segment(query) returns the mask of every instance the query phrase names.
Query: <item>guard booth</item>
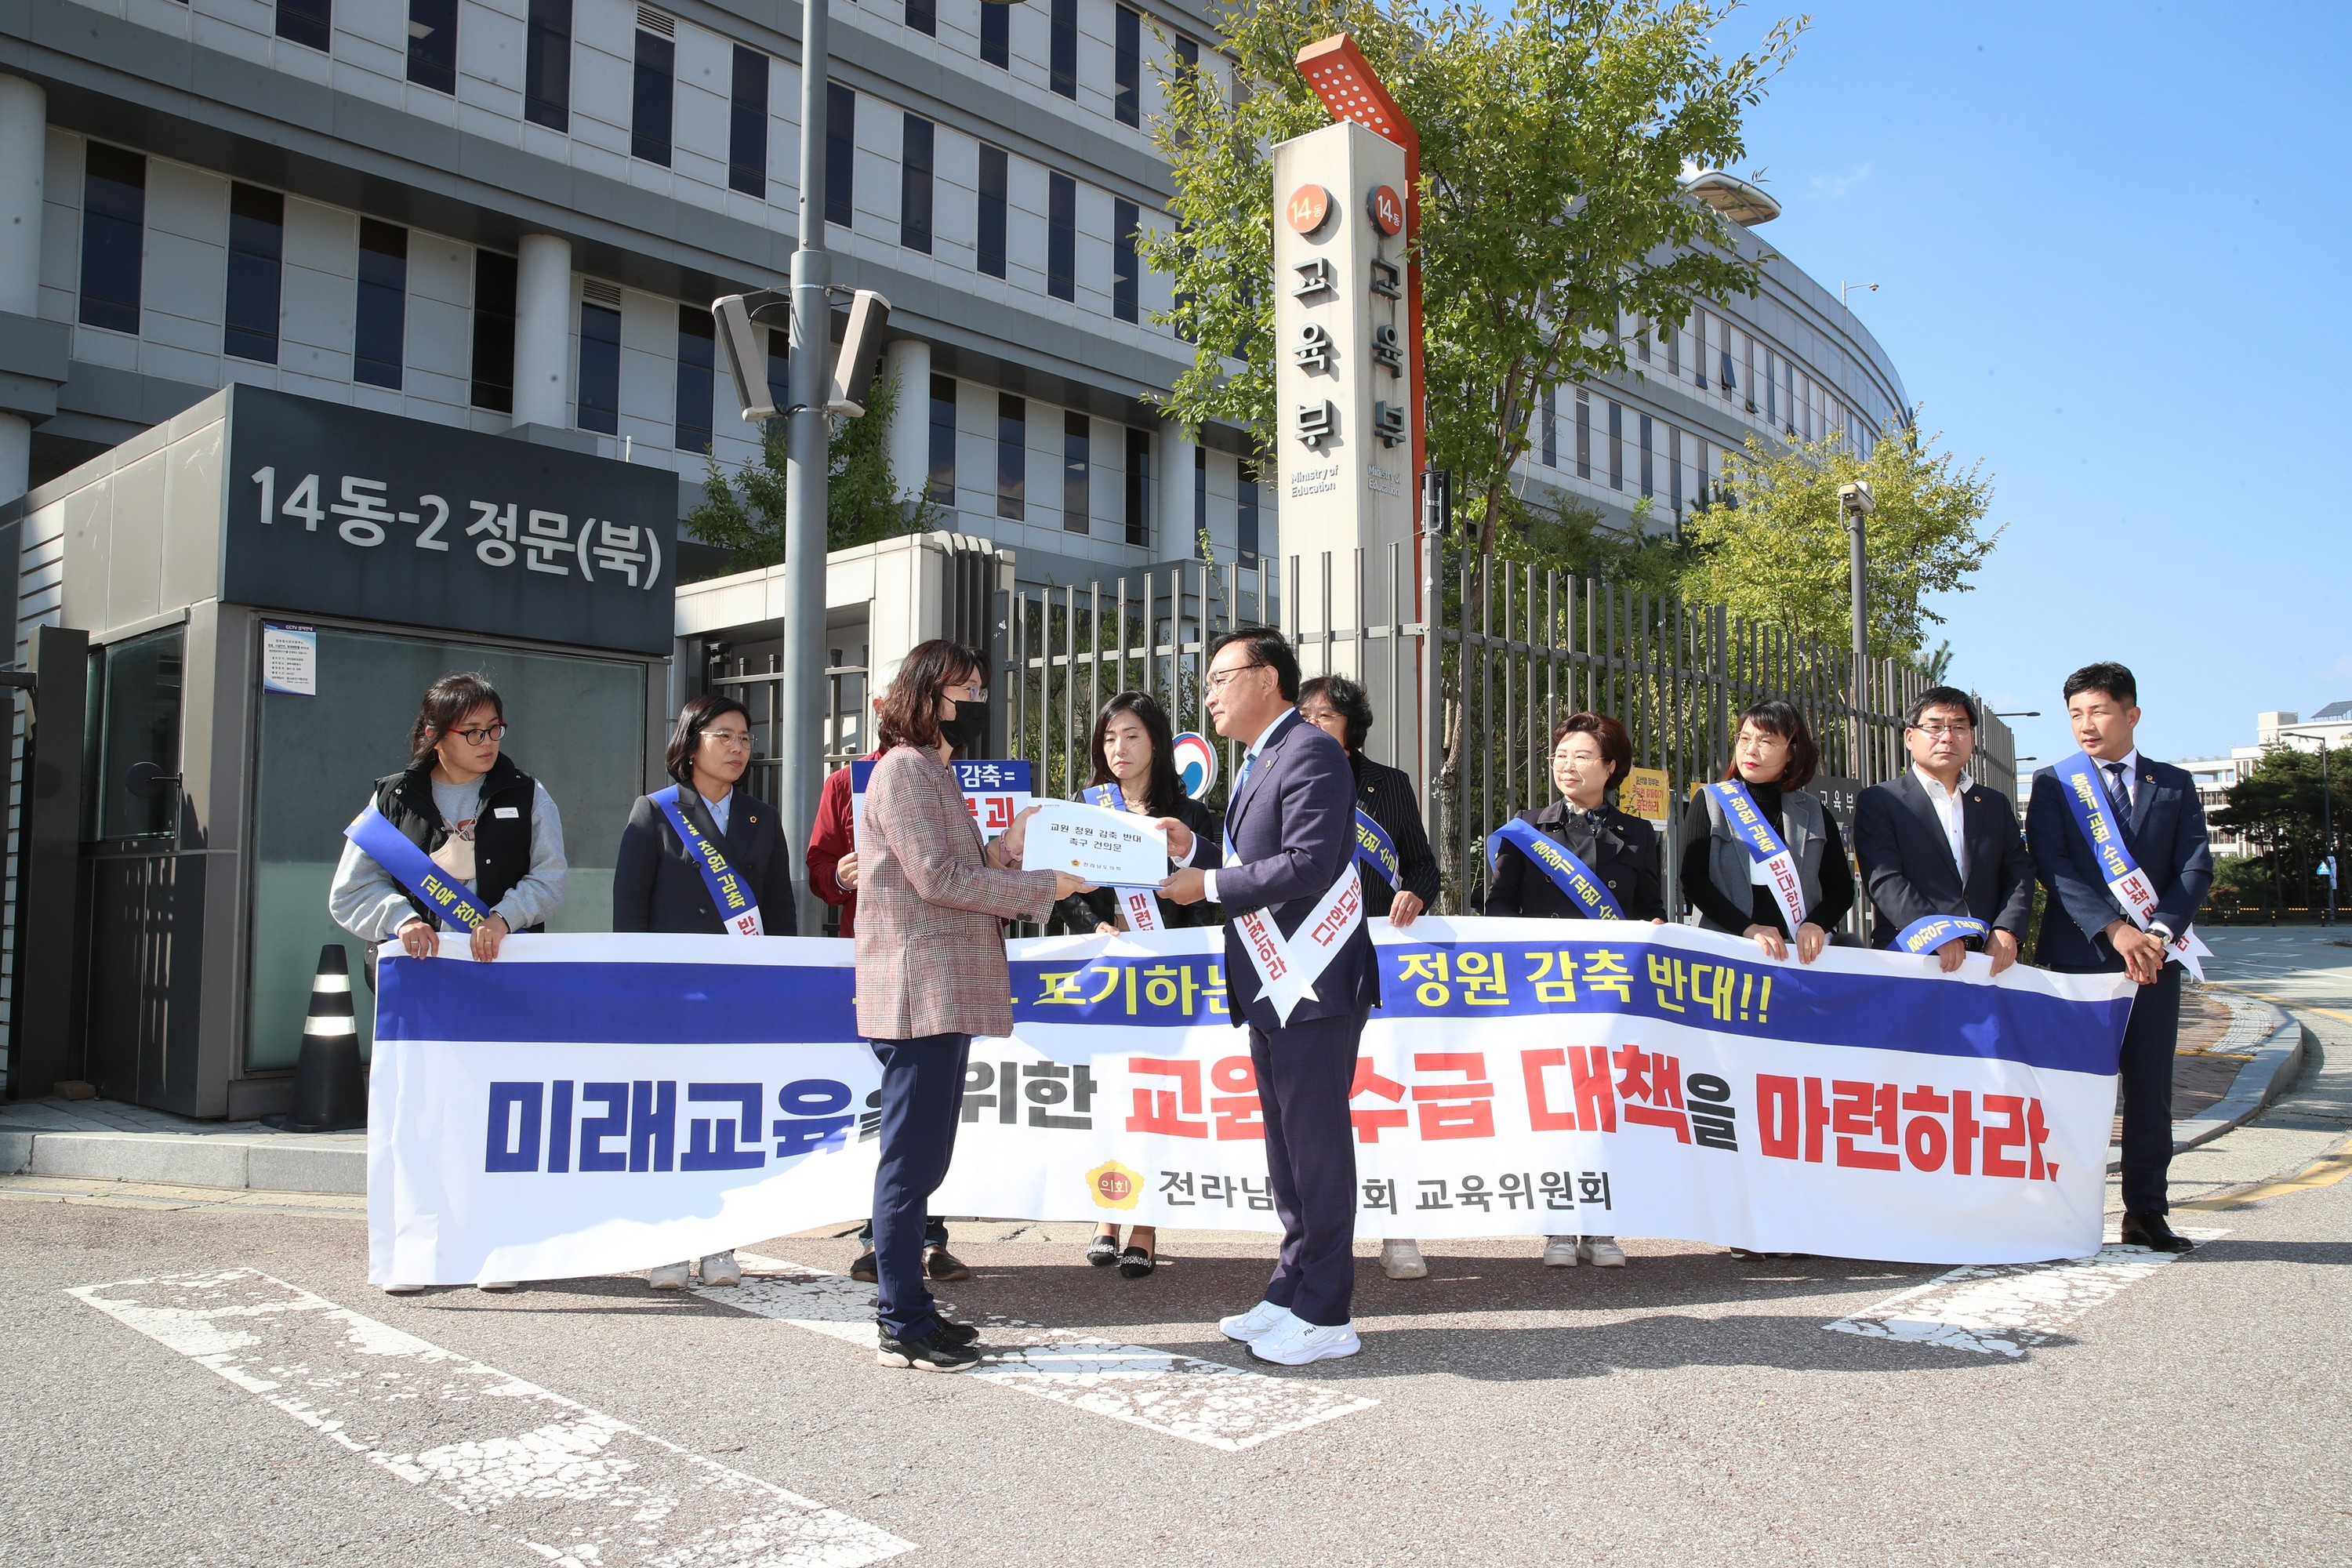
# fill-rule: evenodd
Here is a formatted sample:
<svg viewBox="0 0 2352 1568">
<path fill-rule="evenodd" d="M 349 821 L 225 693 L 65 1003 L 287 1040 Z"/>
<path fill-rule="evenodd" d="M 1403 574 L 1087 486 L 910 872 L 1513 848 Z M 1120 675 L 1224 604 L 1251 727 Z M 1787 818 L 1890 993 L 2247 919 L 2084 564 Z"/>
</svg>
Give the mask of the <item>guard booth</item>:
<svg viewBox="0 0 2352 1568">
<path fill-rule="evenodd" d="M 327 894 L 348 824 L 378 776 L 404 768 L 419 696 L 453 669 L 484 671 L 507 702 L 506 753 L 547 786 L 561 812 L 570 872 L 555 931 L 610 929 L 612 867 L 622 825 L 657 759 L 672 643 L 677 482 L 671 471 L 247 386 L 233 386 L 0 510 L 16 542 L 19 658 L 36 679 L 18 747 L 9 1090 L 19 1099 L 49 1093 L 53 1081 L 86 1078 L 102 1095 L 197 1117 L 248 1118 L 284 1110 L 320 946 L 342 941 L 360 973 L 363 947 L 329 920 Z"/>
</svg>

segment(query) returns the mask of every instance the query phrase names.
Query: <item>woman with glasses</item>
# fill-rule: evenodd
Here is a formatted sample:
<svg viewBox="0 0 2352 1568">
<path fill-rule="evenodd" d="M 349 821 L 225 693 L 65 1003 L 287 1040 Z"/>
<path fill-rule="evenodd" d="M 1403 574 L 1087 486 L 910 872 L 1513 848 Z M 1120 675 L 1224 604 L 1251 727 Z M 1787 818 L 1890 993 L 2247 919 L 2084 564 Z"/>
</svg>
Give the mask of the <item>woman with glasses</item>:
<svg viewBox="0 0 2352 1568">
<path fill-rule="evenodd" d="M 614 931 L 791 937 L 797 931 L 790 851 L 776 808 L 738 788 L 752 755 L 749 710 L 733 698 L 713 693 L 689 699 L 677 717 L 665 756 L 672 786 L 637 799 L 623 833 L 614 868 Z M 704 1286 L 738 1286 L 742 1273 L 732 1248 L 699 1260 Z M 690 1263 L 683 1260 L 651 1269 L 648 1283 L 656 1290 L 685 1289 L 689 1280 Z"/>
<path fill-rule="evenodd" d="M 1817 771 L 1818 749 L 1801 713 L 1789 701 L 1771 700 L 1753 703 L 1738 715 L 1732 765 L 1723 781 L 1698 789 L 1685 815 L 1680 883 L 1705 929 L 1748 936 L 1772 962 L 1785 962 L 1792 943 L 1801 963 L 1811 963 L 1855 903 L 1855 883 L 1839 828 L 1819 797 L 1804 788 Z M 1769 837 L 1792 862 L 1797 886 L 1786 887 L 1769 868 L 1779 855 L 1759 858 L 1757 839 L 1741 834 L 1739 820 L 1751 810 L 1773 829 Z"/>
<path fill-rule="evenodd" d="M 1192 833 L 1196 849 L 1186 864 L 1214 866 L 1221 828 L 1216 814 L 1185 795 L 1174 764 L 1172 723 L 1161 704 L 1148 692 L 1129 689 L 1110 698 L 1099 711 L 1089 744 L 1093 775 L 1079 798 L 1088 803 L 1155 819 L 1175 817 Z M 1055 907 L 1056 921 L 1066 931 L 1113 934 L 1145 921 L 1145 929 L 1174 929 L 1222 924 L 1222 911 L 1213 904 L 1178 905 L 1145 893 L 1144 914 L 1131 917 L 1121 907 L 1129 895 L 1109 888 L 1065 898 Z M 1156 1269 L 1156 1226 L 1133 1226 L 1122 1251 L 1118 1224 L 1106 1221 L 1084 1255 L 1093 1267 L 1117 1265 L 1122 1277 L 1140 1279 Z M 1171 857 L 1170 870 L 1180 863 Z"/>
<path fill-rule="evenodd" d="M 1595 917 L 1661 923 L 1664 919 L 1661 850 L 1656 830 L 1650 823 L 1624 813 L 1607 801 L 1632 768 L 1632 741 L 1622 722 L 1608 715 L 1580 711 L 1562 720 L 1554 731 L 1550 774 L 1561 798 L 1539 810 L 1517 814 L 1525 827 L 1506 829 L 1495 844 L 1486 913 L 1498 917 L 1579 919 L 1596 913 L 1570 890 L 1586 875 L 1618 906 Z M 1627 1257 L 1614 1235 L 1548 1235 L 1542 1260 L 1547 1267 L 1623 1267 Z M 1549 850 L 1528 836 L 1515 844 L 1509 836 L 1529 832 L 1552 842 Z M 1528 853 L 1531 847 L 1549 862 L 1541 865 Z"/>
<path fill-rule="evenodd" d="M 506 727 L 501 699 L 486 676 L 468 672 L 446 675 L 426 690 L 413 725 L 409 767 L 378 779 L 362 823 L 387 836 L 376 847 L 404 867 L 400 877 L 352 838 L 348 838 L 330 891 L 330 914 L 342 927 L 370 944 L 368 975 L 373 978 L 375 944 L 394 938 L 413 959 L 437 956 L 442 922 L 417 885 L 436 874 L 457 881 L 489 914 L 470 935 L 470 954 L 478 961 L 494 961 L 509 933 L 540 931 L 563 900 L 567 868 L 559 813 L 547 790 L 501 753 Z M 415 1294 L 422 1286 L 394 1282 L 384 1287 L 392 1294 Z M 512 1290 L 514 1282 L 482 1282 L 484 1290 Z"/>
</svg>

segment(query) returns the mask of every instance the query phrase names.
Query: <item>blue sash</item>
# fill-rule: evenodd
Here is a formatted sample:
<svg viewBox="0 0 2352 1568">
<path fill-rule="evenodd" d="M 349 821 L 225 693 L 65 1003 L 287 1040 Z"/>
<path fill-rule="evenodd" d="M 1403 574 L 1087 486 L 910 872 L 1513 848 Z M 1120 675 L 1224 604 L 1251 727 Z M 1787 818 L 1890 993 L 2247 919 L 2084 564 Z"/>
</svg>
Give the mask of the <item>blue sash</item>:
<svg viewBox="0 0 2352 1568">
<path fill-rule="evenodd" d="M 2074 820 L 2090 845 L 2103 879 L 2123 901 L 2126 910 L 2145 923 L 2145 912 L 2133 907 L 2142 900 L 2121 886 L 2135 879 L 2147 892 L 2146 904 L 2152 909 L 2155 898 L 2111 813 L 2111 799 L 2097 777 L 2087 753 L 2079 752 L 2057 763 L 2054 769 Z"/>
<path fill-rule="evenodd" d="M 1906 953 L 1916 954 L 1930 952 L 1954 939 L 1973 937 L 1980 941 L 1989 938 L 1990 928 L 1988 922 L 1969 916 L 1938 916 L 1922 917 L 1905 927 L 1895 939 L 1895 947 Z"/>
<path fill-rule="evenodd" d="M 1742 780 L 1732 778 L 1706 785 L 1720 800 L 1736 836 L 1746 845 L 1755 863 L 1767 867 L 1769 879 L 1767 884 L 1782 908 L 1791 935 L 1807 917 L 1800 874 L 1792 854 L 1768 816 L 1759 809 Z"/>
<path fill-rule="evenodd" d="M 443 921 L 471 931 L 480 929 L 491 915 L 458 880 L 451 877 L 422 849 L 400 833 L 372 800 L 345 830 L 345 836 L 386 871 L 393 879 Z"/>
<path fill-rule="evenodd" d="M 753 895 L 722 853 L 682 811 L 683 786 L 675 784 L 649 797 L 662 811 L 695 862 L 729 934 L 764 935 L 760 914 Z"/>
<path fill-rule="evenodd" d="M 1359 806 L 1355 811 L 1354 828 L 1357 855 L 1367 863 L 1393 889 L 1402 889 L 1403 886 L 1401 856 L 1390 836 L 1365 810 Z"/>
<path fill-rule="evenodd" d="M 1500 847 L 1507 843 L 1518 849 L 1552 881 L 1585 918 L 1624 920 L 1623 909 L 1603 881 L 1580 858 L 1526 821 L 1513 818 L 1489 837 L 1486 847 L 1490 862 L 1498 859 Z"/>
</svg>

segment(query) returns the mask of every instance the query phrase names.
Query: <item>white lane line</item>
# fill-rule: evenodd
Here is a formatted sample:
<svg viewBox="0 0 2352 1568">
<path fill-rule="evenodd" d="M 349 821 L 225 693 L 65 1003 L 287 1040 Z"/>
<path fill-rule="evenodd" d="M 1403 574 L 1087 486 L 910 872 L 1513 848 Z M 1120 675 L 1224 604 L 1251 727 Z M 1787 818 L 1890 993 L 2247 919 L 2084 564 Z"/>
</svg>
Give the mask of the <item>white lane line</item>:
<svg viewBox="0 0 2352 1568">
<path fill-rule="evenodd" d="M 1962 1266 L 1922 1286 L 1906 1289 L 1859 1313 L 1825 1325 L 1829 1331 L 2016 1357 L 2054 1337 L 2068 1325 L 2180 1256 L 2109 1243 L 2092 1258 L 2022 1265 Z M 2203 1242 L 2228 1234 L 2224 1228 L 2178 1226 L 2179 1235 Z"/>
<path fill-rule="evenodd" d="M 699 1568 L 857 1568 L 913 1549 L 911 1544 L 868 1524 L 256 1270 L 236 1268 L 74 1288 L 68 1293 L 194 1361 L 456 1510 L 475 1517 L 558 1568 L 685 1565 Z"/>
<path fill-rule="evenodd" d="M 990 1352 L 968 1376 L 1219 1450 L 1234 1453 L 1378 1405 L 1376 1400 L 1286 1377 L 1275 1377 L 1191 1356 L 993 1318 L 982 1323 Z M 701 1291 L 704 1299 L 789 1323 L 868 1350 L 876 1345 L 872 1286 L 787 1261 L 738 1253 L 748 1272 L 740 1286 Z"/>
</svg>

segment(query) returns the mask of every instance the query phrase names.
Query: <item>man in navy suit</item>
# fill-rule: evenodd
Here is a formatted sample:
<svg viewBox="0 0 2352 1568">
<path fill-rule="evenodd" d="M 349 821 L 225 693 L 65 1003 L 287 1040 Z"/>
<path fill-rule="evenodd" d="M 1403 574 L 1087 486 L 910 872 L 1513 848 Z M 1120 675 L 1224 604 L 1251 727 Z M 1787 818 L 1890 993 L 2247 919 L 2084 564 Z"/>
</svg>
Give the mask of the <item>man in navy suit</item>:
<svg viewBox="0 0 2352 1568">
<path fill-rule="evenodd" d="M 2138 755 L 2133 737 L 2140 714 L 2133 673 L 2118 663 L 2096 663 L 2075 671 L 2063 684 L 2070 725 L 2104 793 L 2105 809 L 2154 895 L 2154 909 L 2137 920 L 2126 911 L 2071 808 L 2057 768 L 2044 767 L 2034 774 L 2027 826 L 2032 859 L 2050 897 L 2041 928 L 2036 961 L 2062 973 L 2127 972 L 2139 987 L 2122 1044 L 2119 1068 L 2125 1101 L 2122 1151 L 2123 1243 L 2178 1253 L 2192 1247 L 2168 1227 L 2168 1169 L 2172 1151 L 2171 1089 L 2179 1008 L 2179 969 L 2168 960 L 2207 895 L 2213 871 L 2207 826 L 2191 774 Z"/>
<path fill-rule="evenodd" d="M 1969 772 L 1978 719 L 1974 700 L 1957 689 L 1938 685 L 1921 693 L 1911 705 L 1903 736 L 1913 765 L 1895 779 L 1864 790 L 1857 801 L 1853 840 L 1874 914 L 1874 945 L 1893 949 L 1900 934 L 1916 921 L 1947 916 L 1970 916 L 1990 928 L 1980 937 L 1956 937 L 1934 948 L 1946 974 L 1958 971 L 1970 946 L 1988 952 L 1996 974 L 2016 962 L 2030 921 L 2034 874 L 2011 798 L 1977 782 Z"/>
<path fill-rule="evenodd" d="M 1224 863 L 1213 871 L 1184 866 L 1163 885 L 1161 895 L 1182 904 L 1208 898 L 1226 910 L 1225 973 L 1231 1016 L 1247 1026 L 1265 1125 L 1271 1194 L 1286 1231 L 1280 1258 L 1261 1303 L 1219 1324 L 1261 1360 L 1293 1365 L 1355 1354 L 1360 1346 L 1351 1320 L 1356 1176 L 1349 1100 L 1361 1030 L 1381 993 L 1377 960 L 1362 915 L 1360 886 L 1353 881 L 1355 783 L 1341 743 L 1297 714 L 1299 674 L 1294 653 L 1276 631 L 1250 626 L 1226 633 L 1212 645 L 1205 703 L 1220 734 L 1247 746 L 1228 794 Z M 1191 835 L 1173 818 L 1160 820 L 1180 864 L 1192 857 Z M 1285 1015 L 1280 987 L 1312 976 Z"/>
</svg>

